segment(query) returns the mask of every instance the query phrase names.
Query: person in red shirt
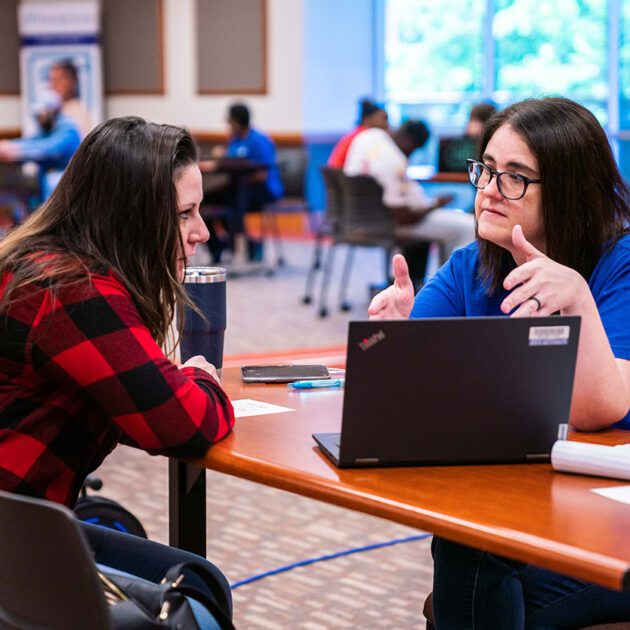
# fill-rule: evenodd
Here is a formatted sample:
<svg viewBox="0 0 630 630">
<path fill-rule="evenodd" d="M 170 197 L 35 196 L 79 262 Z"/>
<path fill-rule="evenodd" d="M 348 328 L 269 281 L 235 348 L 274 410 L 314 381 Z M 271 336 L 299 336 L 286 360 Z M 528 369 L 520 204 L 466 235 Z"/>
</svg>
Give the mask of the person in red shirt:
<svg viewBox="0 0 630 630">
<path fill-rule="evenodd" d="M 388 118 L 386 110 L 369 99 L 362 99 L 359 104 L 360 110 L 359 121 L 358 126 L 340 139 L 333 149 L 327 163 L 328 167 L 343 169 L 350 145 L 356 136 L 366 129 L 376 127 L 384 130 L 388 130 Z"/>
<path fill-rule="evenodd" d="M 194 141 L 186 130 L 173 126 L 150 123 L 134 116 L 109 120 L 93 130 L 80 145 L 50 199 L 24 223 L 0 242 L 0 489 L 54 501 L 73 508 L 85 478 L 120 441 L 155 454 L 179 457 L 199 457 L 233 428 L 235 414 L 213 366 L 199 355 L 177 367 L 161 348 L 168 340 L 175 311 L 190 303 L 183 285 L 186 263 L 198 244 L 208 240 L 208 232 L 198 210 L 203 194 Z M 98 562 L 158 583 L 169 566 L 188 560 L 192 555 L 126 534 L 81 523 Z M 231 610 L 229 586 L 217 567 L 207 563 L 224 585 L 223 597 Z"/>
</svg>

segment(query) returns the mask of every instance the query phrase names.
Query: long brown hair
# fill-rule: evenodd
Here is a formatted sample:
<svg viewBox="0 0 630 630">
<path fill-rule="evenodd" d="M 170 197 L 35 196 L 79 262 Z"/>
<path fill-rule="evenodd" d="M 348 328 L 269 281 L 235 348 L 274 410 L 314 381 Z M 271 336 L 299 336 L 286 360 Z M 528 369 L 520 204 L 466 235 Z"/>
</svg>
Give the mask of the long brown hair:
<svg viewBox="0 0 630 630">
<path fill-rule="evenodd" d="M 479 145 L 480 160 L 492 136 L 502 125 L 507 125 L 520 135 L 538 161 L 541 183 L 541 196 L 547 255 L 557 262 L 575 269 L 588 280 L 606 245 L 611 245 L 626 233 L 630 220 L 629 190 L 620 174 L 604 130 L 591 112 L 576 102 L 560 97 L 549 97 L 540 99 L 529 99 L 516 103 L 497 113 L 486 124 Z M 511 255 L 501 247 L 478 237 L 480 256 L 480 274 L 493 294 L 499 289 L 506 274 L 514 265 Z"/>
<path fill-rule="evenodd" d="M 69 164 L 51 198 L 25 222 L 0 242 L 0 274 L 10 271 L 14 274 L 0 302 L 0 312 L 8 308 L 17 290 L 32 284 L 46 287 L 54 293 L 59 287 L 78 282 L 89 282 L 89 272 L 113 269 L 133 297 L 142 318 L 158 343 L 163 344 L 167 337 L 177 304 L 189 304 L 188 298 L 177 276 L 177 259 L 183 250 L 179 228 L 175 182 L 186 166 L 196 163 L 197 155 L 195 143 L 187 130 L 175 126 L 151 123 L 137 117 L 120 117 L 102 123 L 85 138 Z"/>
</svg>

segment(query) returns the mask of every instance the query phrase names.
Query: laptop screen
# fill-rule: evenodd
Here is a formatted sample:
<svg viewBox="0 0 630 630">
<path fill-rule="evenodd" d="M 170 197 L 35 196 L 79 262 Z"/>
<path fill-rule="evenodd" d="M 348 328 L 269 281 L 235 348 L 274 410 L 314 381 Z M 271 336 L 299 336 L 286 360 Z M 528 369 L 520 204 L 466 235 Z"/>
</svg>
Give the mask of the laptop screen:
<svg viewBox="0 0 630 630">
<path fill-rule="evenodd" d="M 580 318 L 555 316 L 534 318 L 499 317 L 350 322 L 340 456 L 342 465 L 354 465 L 370 461 L 376 465 L 525 461 L 547 457 L 558 434 L 558 426 L 568 421 L 580 323 Z"/>
</svg>

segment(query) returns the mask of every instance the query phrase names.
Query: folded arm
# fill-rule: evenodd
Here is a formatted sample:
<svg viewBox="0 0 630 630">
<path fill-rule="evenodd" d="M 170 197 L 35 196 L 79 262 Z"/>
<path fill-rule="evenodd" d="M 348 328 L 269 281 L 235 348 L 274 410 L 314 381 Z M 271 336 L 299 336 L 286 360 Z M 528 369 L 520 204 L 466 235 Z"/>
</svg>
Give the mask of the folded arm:
<svg viewBox="0 0 630 630">
<path fill-rule="evenodd" d="M 110 277 L 95 276 L 90 285 L 75 285 L 62 289 L 54 302 L 44 301 L 42 310 L 45 314 L 34 328 L 32 335 L 33 366 L 39 374 L 70 390 L 82 390 L 121 431 L 126 441 L 151 453 L 185 457 L 203 455 L 212 443 L 224 437 L 234 425 L 233 409 L 227 395 L 209 373 L 197 367 L 184 367 L 180 370 L 167 359 L 142 320 L 130 296 L 118 281 Z"/>
</svg>

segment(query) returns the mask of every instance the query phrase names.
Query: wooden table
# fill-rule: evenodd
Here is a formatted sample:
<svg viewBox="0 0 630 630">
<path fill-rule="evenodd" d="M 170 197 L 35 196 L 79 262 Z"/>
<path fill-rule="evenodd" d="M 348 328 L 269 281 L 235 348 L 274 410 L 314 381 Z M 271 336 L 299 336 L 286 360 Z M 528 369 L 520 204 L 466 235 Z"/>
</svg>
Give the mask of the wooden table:
<svg viewBox="0 0 630 630">
<path fill-rule="evenodd" d="M 223 157 L 216 160 L 201 162 L 200 167 L 203 172 L 228 175 L 234 186 L 234 202 L 228 215 L 228 231 L 232 242 L 237 235 L 244 233 L 244 218 L 248 210 L 248 192 L 249 178 L 255 173 L 269 170 L 269 165 L 244 158 Z"/>
<path fill-rule="evenodd" d="M 443 183 L 470 184 L 469 176 L 467 171 L 461 172 L 444 172 L 438 171 L 436 172 L 429 167 L 422 165 L 417 166 L 410 166 L 407 170 L 407 176 L 422 183 Z"/>
<path fill-rule="evenodd" d="M 469 177 L 467 172 L 437 172 L 425 181 L 433 183 L 449 183 L 470 184 Z"/>
<path fill-rule="evenodd" d="M 296 411 L 238 419 L 234 433 L 213 447 L 196 465 L 240 477 L 429 531 L 448 539 L 535 564 L 617 589 L 630 588 L 630 506 L 593 494 L 589 489 L 624 484 L 615 480 L 555 473 L 549 464 L 337 469 L 319 451 L 311 437 L 314 432 L 339 431 L 343 393 L 337 389 L 294 392 L 283 385 L 243 385 L 238 368 L 225 368 L 223 374 L 225 386 L 232 399 L 249 398 L 292 408 Z M 630 443 L 630 431 L 609 431 L 597 434 L 572 434 L 572 439 L 610 444 Z M 205 500 L 201 507 L 205 518 Z M 198 518 L 188 513 L 185 518 Z"/>
<path fill-rule="evenodd" d="M 246 275 L 263 272 L 271 273 L 272 269 L 262 262 L 248 262 L 248 242 L 245 230 L 245 218 L 249 209 L 249 193 L 250 177 L 255 173 L 269 170 L 270 166 L 264 163 L 258 162 L 245 158 L 229 157 L 225 156 L 215 160 L 201 161 L 200 166 L 202 173 L 228 175 L 234 190 L 232 204 L 221 209 L 227 211 L 226 216 L 229 239 L 229 245 L 236 263 L 230 266 L 229 271 L 231 277 Z M 213 216 L 202 204 L 201 212 L 207 216 Z"/>
</svg>

